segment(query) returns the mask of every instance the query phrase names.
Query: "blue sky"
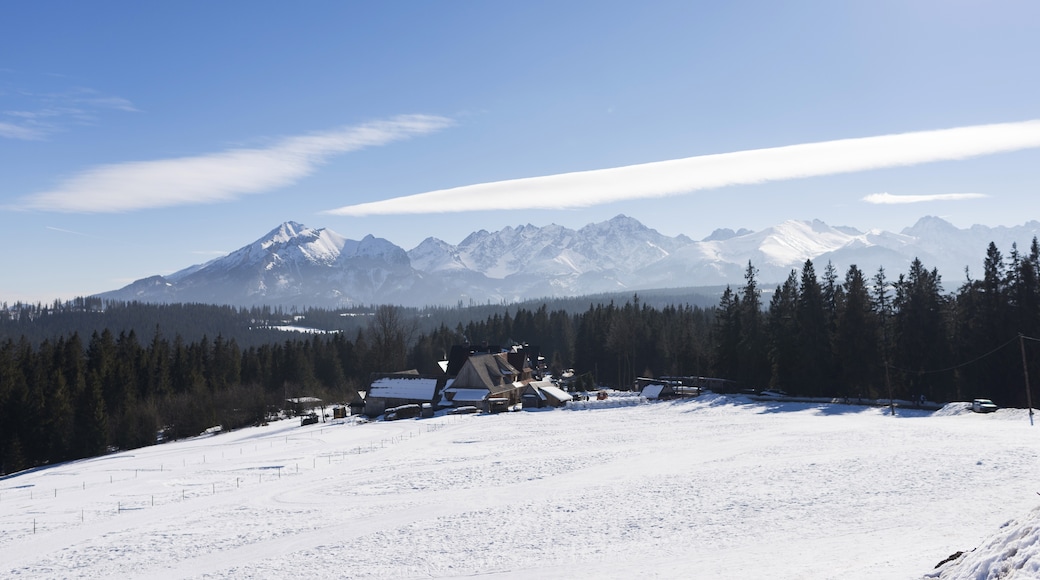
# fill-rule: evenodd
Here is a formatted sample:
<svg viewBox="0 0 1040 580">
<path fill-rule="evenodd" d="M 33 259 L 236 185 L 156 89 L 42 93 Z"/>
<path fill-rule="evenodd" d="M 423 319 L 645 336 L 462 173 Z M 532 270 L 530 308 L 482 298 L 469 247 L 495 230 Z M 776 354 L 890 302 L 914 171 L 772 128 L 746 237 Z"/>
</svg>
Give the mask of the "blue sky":
<svg viewBox="0 0 1040 580">
<path fill-rule="evenodd" d="M 48 301 L 118 288 L 141 277 L 172 272 L 239 248 L 289 219 L 358 239 L 370 233 L 409 249 L 430 235 L 455 244 L 471 231 L 527 224 L 578 227 L 624 213 L 670 236 L 681 233 L 700 239 L 719 227 L 761 229 L 788 219 L 821 219 L 833 225 L 900 230 L 925 215 L 939 215 L 957 225 L 1017 225 L 1040 217 L 1040 75 L 1040 4 L 1035 2 L 901 1 L 841 2 L 597 2 L 37 2 L 6 5 L 0 28 L 0 240 L 3 249 L 0 301 Z"/>
</svg>

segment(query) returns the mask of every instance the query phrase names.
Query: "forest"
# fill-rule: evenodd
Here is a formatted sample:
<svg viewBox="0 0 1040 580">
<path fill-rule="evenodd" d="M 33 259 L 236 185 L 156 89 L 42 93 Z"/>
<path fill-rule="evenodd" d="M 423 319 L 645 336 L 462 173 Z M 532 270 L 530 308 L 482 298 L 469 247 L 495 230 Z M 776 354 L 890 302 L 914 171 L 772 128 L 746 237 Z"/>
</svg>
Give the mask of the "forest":
<svg viewBox="0 0 1040 580">
<path fill-rule="evenodd" d="M 367 386 L 373 373 L 412 369 L 433 376 L 452 345 L 465 343 L 507 346 L 523 342 L 538 349 L 554 373 L 574 368 L 586 386 L 630 388 L 636 376 L 711 376 L 735 380 L 740 388 L 772 388 L 803 396 L 946 401 L 988 397 L 1003 406 L 1025 407 L 1028 397 L 1026 378 L 1040 373 L 1040 247 L 1035 239 L 1026 255 L 1013 246 L 1006 258 L 993 243 L 987 248 L 981 280 L 966 276 L 954 292 L 946 292 L 939 273 L 916 260 L 893 279 L 882 269 L 869 276 L 853 265 L 841 276 L 830 263 L 819 277 L 811 259 L 774 289 L 762 289 L 749 262 L 742 287 L 724 289 L 716 306 L 695 305 L 703 296 L 649 303 L 637 294 L 622 301 L 569 299 L 558 303 L 422 309 L 383 305 L 342 311 L 247 309 L 207 305 L 161 305 L 104 302 L 88 297 L 46 306 L 19 304 L 0 308 L 0 474 L 199 434 L 216 425 L 228 430 L 256 424 L 285 407 L 287 398 L 313 395 L 331 403 L 349 403 Z M 274 329 L 292 322 L 327 331 L 307 334 Z"/>
</svg>

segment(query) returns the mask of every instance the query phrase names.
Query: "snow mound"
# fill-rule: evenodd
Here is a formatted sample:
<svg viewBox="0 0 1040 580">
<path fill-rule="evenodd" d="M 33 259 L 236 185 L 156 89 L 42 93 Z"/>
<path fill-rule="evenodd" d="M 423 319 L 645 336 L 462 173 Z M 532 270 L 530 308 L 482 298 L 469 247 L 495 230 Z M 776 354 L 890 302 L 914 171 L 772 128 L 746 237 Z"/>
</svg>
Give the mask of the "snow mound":
<svg viewBox="0 0 1040 580">
<path fill-rule="evenodd" d="M 1004 524 L 997 533 L 979 547 L 939 566 L 936 571 L 924 577 L 942 580 L 960 580 L 1031 579 L 1040 578 L 1040 507 L 1036 507 L 1025 517 L 1020 520 L 1012 520 Z"/>
<path fill-rule="evenodd" d="M 933 416 L 939 417 L 940 416 L 954 416 L 972 413 L 971 407 L 971 403 L 965 402 L 952 402 L 948 403 L 939 410 L 933 413 Z"/>
<path fill-rule="evenodd" d="M 1037 409 L 1032 411 L 1034 417 L 1031 421 L 1029 409 L 1007 408 L 1001 408 L 991 413 L 977 414 L 972 411 L 972 404 L 969 402 L 952 402 L 947 404 L 939 410 L 931 414 L 933 417 L 973 415 L 980 420 L 993 421 L 1002 421 L 1035 422 L 1039 419 L 1035 417 L 1038 413 Z"/>
<path fill-rule="evenodd" d="M 1004 420 L 1024 422 L 1028 422 L 1032 423 L 1040 420 L 1036 416 L 1038 412 L 1034 409 L 1031 413 L 1029 409 L 1009 408 L 1003 408 L 997 410 L 993 415 L 997 418 Z M 1034 415 L 1032 419 L 1030 418 L 1030 414 Z"/>
</svg>

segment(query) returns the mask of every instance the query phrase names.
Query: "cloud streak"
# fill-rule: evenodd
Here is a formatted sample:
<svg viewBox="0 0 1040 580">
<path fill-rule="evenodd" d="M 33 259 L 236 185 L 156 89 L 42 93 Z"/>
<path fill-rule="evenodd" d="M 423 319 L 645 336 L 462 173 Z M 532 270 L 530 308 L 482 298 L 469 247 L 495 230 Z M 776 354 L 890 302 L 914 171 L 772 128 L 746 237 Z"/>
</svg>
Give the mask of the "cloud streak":
<svg viewBox="0 0 1040 580">
<path fill-rule="evenodd" d="M 95 124 L 102 113 L 108 111 L 139 112 L 132 102 L 120 97 L 104 95 L 93 89 L 80 87 L 63 92 L 41 93 L 20 90 L 9 93 L 12 99 L 21 103 L 22 108 L 0 111 L 0 116 L 7 120 L 0 121 L 0 138 L 23 140 L 44 140 L 55 134 L 67 130 L 70 126 Z"/>
<path fill-rule="evenodd" d="M 0 137 L 12 139 L 25 140 L 41 140 L 47 136 L 48 131 L 41 128 L 27 125 L 0 121 Z"/>
<path fill-rule="evenodd" d="M 1040 120 L 975 126 L 822 142 L 709 155 L 620 167 L 469 185 L 326 210 L 327 214 L 349 216 L 458 212 L 488 209 L 572 209 L 627 200 L 665 197 L 736 185 L 746 185 L 961 159 L 1040 147 Z"/>
<path fill-rule="evenodd" d="M 195 204 L 208 204 L 233 200 L 245 195 L 265 192 L 289 185 L 309 175 L 331 156 L 385 144 L 436 131 L 453 124 L 449 118 L 426 115 L 403 115 L 392 118 L 315 134 L 286 138 L 267 148 L 236 149 L 193 157 L 103 165 L 83 172 L 63 182 L 55 189 L 30 195 L 22 199 L 19 208 L 61 212 L 111 213 Z"/>
<path fill-rule="evenodd" d="M 937 201 L 955 201 L 986 198 L 990 196 L 979 193 L 956 193 L 921 195 L 893 195 L 886 192 L 871 194 L 863 197 L 862 201 L 873 204 L 906 204 Z"/>
</svg>

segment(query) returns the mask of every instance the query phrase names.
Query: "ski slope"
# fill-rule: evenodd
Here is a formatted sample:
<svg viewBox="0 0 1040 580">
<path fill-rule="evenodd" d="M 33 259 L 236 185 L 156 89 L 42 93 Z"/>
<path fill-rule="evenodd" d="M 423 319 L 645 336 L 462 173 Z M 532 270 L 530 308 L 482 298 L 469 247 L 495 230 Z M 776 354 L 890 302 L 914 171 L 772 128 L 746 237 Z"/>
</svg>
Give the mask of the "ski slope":
<svg viewBox="0 0 1040 580">
<path fill-rule="evenodd" d="M 1007 410 L 981 416 L 953 408 L 933 414 L 851 406 L 761 402 L 709 394 L 684 401 L 651 403 L 619 392 L 606 401 L 580 402 L 568 409 L 366 423 L 350 419 L 302 427 L 292 420 L 42 468 L 0 479 L 0 578 L 401 578 L 475 576 L 495 578 L 839 578 L 843 579 L 986 578 L 983 572 L 1003 564 L 1006 577 L 1036 578 L 1040 485 L 1040 425 L 1031 427 L 1025 411 Z M 967 554 L 937 571 L 933 566 L 959 550 Z"/>
</svg>

